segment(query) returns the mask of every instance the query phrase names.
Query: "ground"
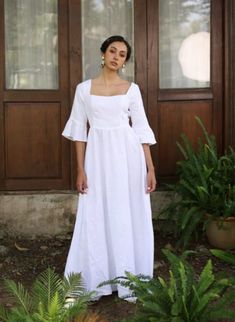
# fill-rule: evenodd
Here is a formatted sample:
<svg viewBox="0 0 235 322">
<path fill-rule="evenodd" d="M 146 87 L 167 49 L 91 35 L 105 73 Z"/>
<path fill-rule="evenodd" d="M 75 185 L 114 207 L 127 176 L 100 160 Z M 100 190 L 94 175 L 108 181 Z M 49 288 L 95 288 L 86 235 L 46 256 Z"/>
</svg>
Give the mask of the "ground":
<svg viewBox="0 0 235 322">
<path fill-rule="evenodd" d="M 63 235 L 48 239 L 41 239 L 39 238 L 31 240 L 18 237 L 16 238 L 4 236 L 0 237 L 0 302 L 7 306 L 12 306 L 11 301 L 5 292 L 3 286 L 3 279 L 6 278 L 21 282 L 26 286 L 30 286 L 37 275 L 50 266 L 62 276 L 71 238 L 71 234 L 67 235 Z M 129 316 L 135 311 L 135 305 L 127 302 L 120 299 L 115 295 L 104 297 L 90 306 L 91 311 L 99 312 L 101 316 L 109 322 L 120 320 Z M 209 251 L 210 247 L 205 239 L 201 239 L 200 243 L 195 241 L 190 247 L 197 252 L 190 259 L 196 271 L 200 273 L 205 264 L 209 258 L 213 259 L 214 272 L 226 271 L 228 275 L 234 274 L 235 270 L 229 265 L 223 263 L 215 258 L 212 257 Z M 168 272 L 168 266 L 161 252 L 163 246 L 174 250 L 175 238 L 172 233 L 164 233 L 160 230 L 155 231 L 155 274 L 159 275 L 166 276 Z"/>
</svg>

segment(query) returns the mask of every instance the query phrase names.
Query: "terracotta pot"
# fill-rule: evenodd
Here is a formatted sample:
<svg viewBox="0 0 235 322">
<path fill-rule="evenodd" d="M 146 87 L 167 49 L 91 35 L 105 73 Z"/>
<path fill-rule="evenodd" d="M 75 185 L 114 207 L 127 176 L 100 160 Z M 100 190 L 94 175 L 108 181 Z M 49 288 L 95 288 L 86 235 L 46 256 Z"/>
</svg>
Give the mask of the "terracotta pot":
<svg viewBox="0 0 235 322">
<path fill-rule="evenodd" d="M 222 218 L 217 220 L 210 220 L 208 224 L 206 230 L 208 240 L 211 245 L 217 248 L 226 249 L 234 249 L 235 247 L 235 217 L 229 217 L 225 219 Z"/>
</svg>

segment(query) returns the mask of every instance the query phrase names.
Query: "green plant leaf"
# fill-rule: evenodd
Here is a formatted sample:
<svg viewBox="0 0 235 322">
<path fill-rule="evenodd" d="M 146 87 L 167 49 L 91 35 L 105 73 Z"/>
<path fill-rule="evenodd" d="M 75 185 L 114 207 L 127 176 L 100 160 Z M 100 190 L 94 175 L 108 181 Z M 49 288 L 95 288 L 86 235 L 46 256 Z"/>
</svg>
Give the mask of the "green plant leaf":
<svg viewBox="0 0 235 322">
<path fill-rule="evenodd" d="M 41 302 L 42 307 L 44 307 L 44 310 L 48 310 L 48 308 L 56 292 L 58 292 L 59 296 L 63 296 L 62 280 L 61 279 L 58 274 L 57 274 L 50 268 L 48 268 L 48 269 L 40 274 L 35 281 L 33 287 L 33 292 L 36 299 L 37 297 L 37 303 Z"/>
<path fill-rule="evenodd" d="M 29 314 L 30 310 L 31 310 L 32 304 L 31 298 L 28 292 L 23 286 L 21 283 L 16 284 L 14 281 L 10 280 L 6 279 L 8 280 L 5 280 L 5 285 L 8 290 L 17 302 L 23 309 L 26 314 Z"/>
<path fill-rule="evenodd" d="M 8 320 L 8 313 L 6 309 L 5 309 L 3 305 L 0 304 L 0 321 L 6 322 L 5 321 L 7 322 Z"/>
<path fill-rule="evenodd" d="M 222 250 L 216 249 L 212 249 L 210 250 L 212 254 L 225 262 L 232 264 L 234 267 L 235 265 L 235 254 L 227 252 Z"/>
<path fill-rule="evenodd" d="M 201 297 L 206 291 L 213 283 L 215 279 L 214 275 L 212 271 L 212 263 L 209 259 L 201 274 L 198 282 L 197 292 L 199 297 Z"/>
</svg>

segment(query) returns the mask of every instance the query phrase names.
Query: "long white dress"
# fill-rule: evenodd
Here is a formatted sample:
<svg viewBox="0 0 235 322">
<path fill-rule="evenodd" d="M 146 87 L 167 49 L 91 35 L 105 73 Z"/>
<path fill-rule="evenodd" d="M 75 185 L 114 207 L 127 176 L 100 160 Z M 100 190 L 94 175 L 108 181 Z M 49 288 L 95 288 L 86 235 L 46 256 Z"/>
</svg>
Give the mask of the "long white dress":
<svg viewBox="0 0 235 322">
<path fill-rule="evenodd" d="M 114 290 L 118 290 L 118 296 L 122 297 L 128 294 L 127 290 L 122 287 L 104 286 L 97 289 L 97 284 L 118 276 L 124 276 L 126 270 L 135 274 L 153 275 L 153 257 L 154 249 L 152 219 L 149 195 L 146 191 L 146 166 L 142 143 L 152 144 L 156 143 L 153 132 L 149 126 L 144 110 L 141 94 L 138 85 L 132 83 L 126 95 L 102 96 L 90 94 L 91 80 L 87 80 L 77 86 L 71 114 L 62 135 L 71 140 L 87 142 L 85 157 L 85 170 L 87 175 L 88 189 L 87 194 L 80 194 L 74 231 L 65 269 L 65 277 L 72 272 L 81 272 L 87 292 L 95 290 L 98 298 L 103 295 L 111 294 Z M 90 127 L 87 136 L 87 121 Z M 130 119 L 132 125 L 128 124 Z"/>
</svg>

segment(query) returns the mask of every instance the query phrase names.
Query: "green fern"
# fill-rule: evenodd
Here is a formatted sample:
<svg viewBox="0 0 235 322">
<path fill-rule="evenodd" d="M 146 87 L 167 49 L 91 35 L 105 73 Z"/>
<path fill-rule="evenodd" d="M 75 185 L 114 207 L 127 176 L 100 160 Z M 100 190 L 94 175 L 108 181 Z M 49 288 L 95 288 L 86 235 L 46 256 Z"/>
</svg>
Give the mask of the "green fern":
<svg viewBox="0 0 235 322">
<path fill-rule="evenodd" d="M 6 286 L 9 292 L 11 297 L 13 297 L 16 302 L 16 304 L 18 304 L 26 314 L 30 314 L 29 313 L 33 305 L 32 300 L 29 293 L 23 286 L 21 283 L 16 284 L 14 281 L 10 280 L 6 280 L 5 282 L 5 286 Z"/>
<path fill-rule="evenodd" d="M 51 269 L 49 267 L 46 271 L 40 274 L 34 283 L 31 292 L 25 289 L 22 284 L 9 280 L 6 280 L 5 285 L 9 293 L 13 298 L 15 302 L 15 307 L 7 311 L 3 306 L 0 306 L 0 317 L 1 321 L 8 322 L 64 322 L 70 320 L 76 316 L 83 315 L 87 308 L 87 304 L 93 294 L 85 292 L 81 279 L 81 274 L 72 274 L 66 278 L 62 278 Z M 72 306 L 66 306 L 67 297 L 72 297 L 74 298 L 74 302 Z"/>
<path fill-rule="evenodd" d="M 191 253 L 186 251 L 180 258 L 168 250 L 162 250 L 170 264 L 169 277 L 166 279 L 160 276 L 153 279 L 140 275 L 136 276 L 127 272 L 124 277 L 119 277 L 101 284 L 101 285 L 112 284 L 118 284 L 128 288 L 134 293 L 131 295 L 137 297 L 138 310 L 135 316 L 126 321 L 139 322 L 163 321 L 168 322 L 176 321 L 187 322 L 202 322 L 211 321 L 215 317 L 231 319 L 235 319 L 235 312 L 229 310 L 229 306 L 235 299 L 235 291 L 231 286 L 230 280 L 226 278 L 215 278 L 213 273 L 211 260 L 209 260 L 198 278 L 192 266 L 186 261 L 186 257 Z"/>
</svg>

